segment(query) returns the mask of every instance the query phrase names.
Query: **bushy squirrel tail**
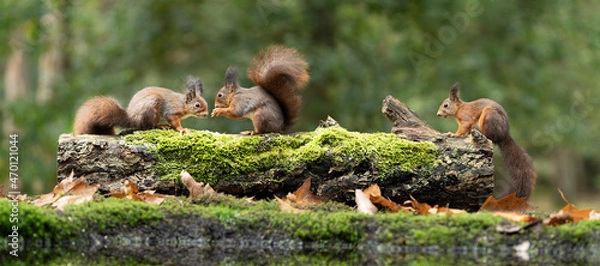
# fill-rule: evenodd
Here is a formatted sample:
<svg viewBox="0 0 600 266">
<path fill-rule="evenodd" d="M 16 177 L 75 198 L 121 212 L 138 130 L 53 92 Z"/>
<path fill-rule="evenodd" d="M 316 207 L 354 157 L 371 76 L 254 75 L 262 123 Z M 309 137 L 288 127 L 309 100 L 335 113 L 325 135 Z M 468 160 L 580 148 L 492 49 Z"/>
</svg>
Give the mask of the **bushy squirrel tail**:
<svg viewBox="0 0 600 266">
<path fill-rule="evenodd" d="M 295 49 L 277 45 L 273 45 L 262 51 L 255 57 L 247 73 L 250 80 L 267 91 L 279 103 L 283 113 L 284 119 L 284 130 L 288 128 L 294 124 L 299 115 L 301 107 L 301 96 L 297 94 L 297 91 L 302 90 L 309 80 L 308 67 L 308 63 L 304 61 L 301 54 Z"/>
<path fill-rule="evenodd" d="M 74 130 L 75 134 L 93 134 L 112 135 L 116 134 L 115 130 L 115 126 L 124 127 L 130 127 L 130 122 L 127 113 L 116 100 L 110 97 L 99 96 L 90 99 L 79 108 L 76 115 L 74 123 Z"/>
<path fill-rule="evenodd" d="M 511 178 L 510 189 L 504 196 L 512 193 L 516 193 L 516 196 L 522 198 L 529 198 L 534 189 L 536 177 L 536 173 L 531 159 L 524 149 L 517 145 L 517 144 L 510 136 L 498 144 L 501 151 L 505 167 L 507 168 L 510 178 Z"/>
</svg>

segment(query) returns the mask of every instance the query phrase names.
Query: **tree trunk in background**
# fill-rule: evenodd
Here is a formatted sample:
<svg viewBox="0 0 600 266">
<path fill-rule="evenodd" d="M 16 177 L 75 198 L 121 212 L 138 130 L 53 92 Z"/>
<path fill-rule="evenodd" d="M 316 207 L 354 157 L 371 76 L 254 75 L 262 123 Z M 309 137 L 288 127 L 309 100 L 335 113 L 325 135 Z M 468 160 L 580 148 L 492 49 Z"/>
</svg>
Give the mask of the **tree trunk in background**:
<svg viewBox="0 0 600 266">
<path fill-rule="evenodd" d="M 22 29 L 18 28 L 13 31 L 10 41 L 12 52 L 6 63 L 4 77 L 4 83 L 5 89 L 4 102 L 3 106 L 11 105 L 14 102 L 21 98 L 28 97 L 28 76 L 26 64 L 27 60 L 23 46 L 25 42 L 25 37 Z M 13 117 L 12 113 L 4 111 L 3 114 L 3 120 L 2 125 L 4 133 L 4 136 L 14 133 L 18 131 L 13 122 Z"/>
<path fill-rule="evenodd" d="M 53 86 L 64 79 L 64 72 L 67 65 L 66 54 L 68 50 L 69 36 L 68 32 L 67 13 L 69 6 L 68 1 L 53 1 L 52 11 L 46 14 L 42 17 L 43 34 L 45 34 L 44 39 L 48 48 L 39 58 L 39 75 L 36 101 L 39 105 L 45 103 L 54 97 Z"/>
<path fill-rule="evenodd" d="M 562 191 L 567 199 L 574 199 L 581 192 L 578 188 L 582 187 L 584 169 L 583 160 L 579 153 L 572 152 L 571 150 L 565 149 L 556 149 L 554 152 L 554 165 L 555 169 L 554 173 L 556 173 L 554 177 L 556 186 Z M 564 203 L 563 200 L 557 197 L 557 202 Z"/>
</svg>

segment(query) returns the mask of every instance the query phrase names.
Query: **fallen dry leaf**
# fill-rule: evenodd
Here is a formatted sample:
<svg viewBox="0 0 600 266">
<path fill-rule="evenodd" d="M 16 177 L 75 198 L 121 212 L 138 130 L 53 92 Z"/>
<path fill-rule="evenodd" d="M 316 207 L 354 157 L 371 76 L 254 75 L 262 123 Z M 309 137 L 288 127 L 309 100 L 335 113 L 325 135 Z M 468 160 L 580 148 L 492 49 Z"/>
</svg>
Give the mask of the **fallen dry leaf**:
<svg viewBox="0 0 600 266">
<path fill-rule="evenodd" d="M 530 205 L 528 204 L 526 198 L 520 198 L 516 197 L 516 193 L 511 193 L 503 198 L 498 200 L 492 196 L 488 197 L 479 210 L 485 210 L 493 212 L 501 211 L 505 211 L 509 212 L 512 211 L 517 212 L 521 212 L 535 209 Z"/>
<path fill-rule="evenodd" d="M 592 220 L 600 220 L 600 212 L 596 211 L 592 211 L 591 213 L 590 211 L 589 219 Z"/>
<path fill-rule="evenodd" d="M 357 211 L 360 213 L 370 214 L 374 214 L 378 210 L 376 206 L 370 201 L 370 197 L 361 190 L 359 189 L 355 189 L 355 201 L 357 205 Z"/>
<path fill-rule="evenodd" d="M 155 194 L 154 191 L 144 191 L 137 194 L 137 195 L 143 202 L 151 204 L 160 205 L 165 199 L 165 195 L 159 194 Z"/>
<path fill-rule="evenodd" d="M 13 195 L 15 194 L 10 194 L 5 197 L 12 200 L 16 200 L 20 202 L 26 200 L 27 196 L 27 194 L 21 194 Z"/>
<path fill-rule="evenodd" d="M 204 188 L 205 186 L 203 182 L 197 182 L 187 171 L 183 170 L 182 170 L 181 174 L 180 172 L 181 181 L 188 190 L 189 192 L 189 198 L 196 198 L 204 193 Z"/>
<path fill-rule="evenodd" d="M 403 211 L 407 212 L 409 211 L 413 211 L 415 210 L 411 207 L 406 207 L 396 203 L 388 199 L 381 196 L 374 196 L 371 194 L 369 198 L 372 203 L 380 205 L 387 208 L 392 212 L 396 212 Z"/>
<path fill-rule="evenodd" d="M 569 203 L 559 211 L 559 213 L 561 212 L 568 213 L 572 218 L 574 222 L 578 222 L 582 220 L 586 220 L 590 218 L 590 215 L 593 210 L 589 209 L 583 210 L 579 210 L 573 205 Z"/>
<path fill-rule="evenodd" d="M 69 190 L 68 191 L 69 194 L 79 196 L 91 196 L 97 191 L 100 186 L 99 184 L 86 185 L 84 181 L 83 182 L 79 182 Z"/>
<path fill-rule="evenodd" d="M 561 211 L 557 212 L 559 213 L 554 214 L 550 214 L 550 216 L 549 217 L 544 219 L 543 224 L 549 226 L 555 226 L 565 224 L 571 222 L 573 222 L 573 218 L 569 213 Z"/>
<path fill-rule="evenodd" d="M 370 195 L 369 196 L 370 201 L 374 204 L 377 204 L 387 208 L 392 212 L 405 211 L 412 211 L 414 210 L 410 207 L 406 207 L 401 205 L 394 202 L 389 199 L 382 196 L 380 187 L 376 184 L 374 184 L 369 187 L 363 191 L 366 195 Z"/>
<path fill-rule="evenodd" d="M 256 202 L 254 198 L 254 196 L 246 198 L 245 199 L 246 203 L 253 204 L 257 203 Z"/>
<path fill-rule="evenodd" d="M 36 206 L 43 206 L 54 202 L 60 198 L 60 194 L 56 194 L 52 192 L 50 193 L 41 195 L 36 199 L 30 202 Z"/>
<path fill-rule="evenodd" d="M 140 192 L 137 186 L 134 182 L 130 182 L 129 180 L 125 180 L 124 185 L 117 189 L 112 187 L 110 190 L 112 192 L 104 196 L 111 196 L 117 198 L 125 198 L 131 200 L 137 201 L 141 201 L 149 204 L 153 204 L 160 205 L 164 200 L 166 196 L 161 194 L 156 194 L 154 190 L 148 190 Z"/>
<path fill-rule="evenodd" d="M 418 213 L 422 215 L 426 215 L 430 213 L 431 206 L 429 204 L 425 203 L 419 203 L 411 194 L 410 196 L 411 200 L 405 201 L 403 205 L 410 204 L 414 210 Z"/>
<path fill-rule="evenodd" d="M 569 214 L 574 222 L 577 222 L 583 220 L 590 219 L 591 213 L 594 211 L 590 209 L 582 210 L 578 210 L 573 204 L 569 203 L 569 202 L 564 195 L 564 193 L 559 189 L 558 188 L 559 193 L 564 201 L 568 204 L 560 210 L 559 213 L 563 212 Z"/>
<path fill-rule="evenodd" d="M 433 208 L 428 211 L 433 214 L 443 215 L 450 214 L 459 214 L 466 213 L 466 211 L 465 210 L 457 209 L 446 207 L 438 207 L 437 205 Z"/>
<path fill-rule="evenodd" d="M 537 220 L 538 219 L 534 216 L 515 212 L 494 212 L 493 215 L 502 217 L 508 220 L 516 222 L 533 222 Z"/>
<path fill-rule="evenodd" d="M 93 195 L 67 195 L 69 196 L 64 196 L 59 199 L 52 204 L 52 208 L 53 207 L 61 211 L 64 211 L 64 207 L 67 205 L 75 204 L 79 204 L 93 200 Z"/>
<path fill-rule="evenodd" d="M 61 210 L 63 210 L 65 205 L 72 204 L 77 204 L 88 201 L 93 200 L 93 196 L 99 188 L 99 184 L 86 185 L 85 178 L 81 178 L 74 180 L 74 172 L 71 172 L 70 176 L 66 178 L 54 187 L 52 192 L 46 194 L 40 195 L 40 197 L 30 202 L 37 206 L 43 206 L 51 203 L 54 208 Z"/>
<path fill-rule="evenodd" d="M 316 205 L 321 203 L 321 199 L 314 195 L 310 190 L 311 186 L 311 176 L 304 181 L 302 186 L 297 189 L 294 193 L 288 193 L 286 198 L 297 205 L 303 207 Z"/>
<path fill-rule="evenodd" d="M 275 196 L 275 198 L 278 202 L 280 207 L 280 210 L 285 213 L 302 213 L 306 211 L 294 207 L 288 203 L 284 200 L 279 198 L 280 197 Z"/>
<path fill-rule="evenodd" d="M 363 191 L 366 194 L 370 196 L 382 196 L 380 186 L 379 188 L 378 184 L 373 184 Z"/>
</svg>

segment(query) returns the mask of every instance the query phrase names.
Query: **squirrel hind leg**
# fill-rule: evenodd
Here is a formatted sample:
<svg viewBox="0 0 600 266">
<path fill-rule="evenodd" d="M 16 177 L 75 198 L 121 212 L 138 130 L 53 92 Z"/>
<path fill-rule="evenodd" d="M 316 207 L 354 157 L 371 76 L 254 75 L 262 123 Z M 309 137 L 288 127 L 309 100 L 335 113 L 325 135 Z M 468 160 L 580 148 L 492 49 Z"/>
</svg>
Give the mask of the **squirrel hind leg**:
<svg viewBox="0 0 600 266">
<path fill-rule="evenodd" d="M 285 130 L 284 120 L 282 115 L 280 111 L 279 112 L 269 109 L 260 109 L 255 112 L 252 121 L 254 128 L 254 134 L 275 133 L 283 133 Z"/>
<path fill-rule="evenodd" d="M 494 143 L 500 143 L 505 140 L 509 137 L 509 128 L 508 119 L 505 112 L 494 107 L 488 106 L 483 109 L 479 121 L 479 127 L 484 135 Z"/>
</svg>

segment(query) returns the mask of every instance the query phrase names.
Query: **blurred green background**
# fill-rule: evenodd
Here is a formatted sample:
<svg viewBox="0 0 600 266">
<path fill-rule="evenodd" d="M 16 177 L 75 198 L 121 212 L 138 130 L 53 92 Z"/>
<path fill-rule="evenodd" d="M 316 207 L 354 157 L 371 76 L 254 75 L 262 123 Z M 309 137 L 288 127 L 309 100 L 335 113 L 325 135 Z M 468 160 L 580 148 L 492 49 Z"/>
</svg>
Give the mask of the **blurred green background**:
<svg viewBox="0 0 600 266">
<path fill-rule="evenodd" d="M 311 81 L 304 92 L 304 111 L 296 131 L 312 131 L 328 114 L 349 130 L 367 132 L 390 132 L 391 124 L 381 113 L 381 102 L 387 94 L 403 101 L 435 128 L 443 132 L 456 130 L 457 122 L 436 117 L 437 108 L 455 82 L 461 82 L 461 97 L 468 101 L 484 97 L 494 99 L 506 108 L 510 119 L 512 136 L 532 155 L 539 178 L 532 202 L 542 210 L 555 210 L 563 204 L 556 188 L 562 189 L 569 200 L 579 207 L 600 208 L 600 161 L 598 147 L 600 128 L 600 7 L 599 1 L 453 1 L 374 1 L 270 0 L 248 1 L 147 0 L 141 1 L 5 0 L 0 2 L 0 45 L 2 140 L 0 146 L 0 167 L 5 194 L 8 189 L 8 167 L 9 133 L 19 133 L 20 191 L 29 194 L 50 192 L 56 181 L 56 151 L 59 134 L 72 132 L 72 123 L 76 110 L 87 98 L 97 95 L 111 95 L 125 105 L 136 91 L 152 84 L 183 91 L 182 79 L 189 74 L 200 76 L 204 82 L 205 96 L 212 110 L 215 92 L 222 86 L 225 69 L 232 64 L 245 69 L 256 52 L 272 43 L 282 44 L 299 49 L 310 64 Z M 225 132 L 235 132 L 252 129 L 251 123 L 218 118 L 201 120 L 190 117 L 182 123 L 189 128 Z M 498 177 L 497 186 L 504 188 L 507 184 L 500 157 L 496 157 Z M 241 80 L 241 85 L 252 86 L 244 73 Z"/>
</svg>

